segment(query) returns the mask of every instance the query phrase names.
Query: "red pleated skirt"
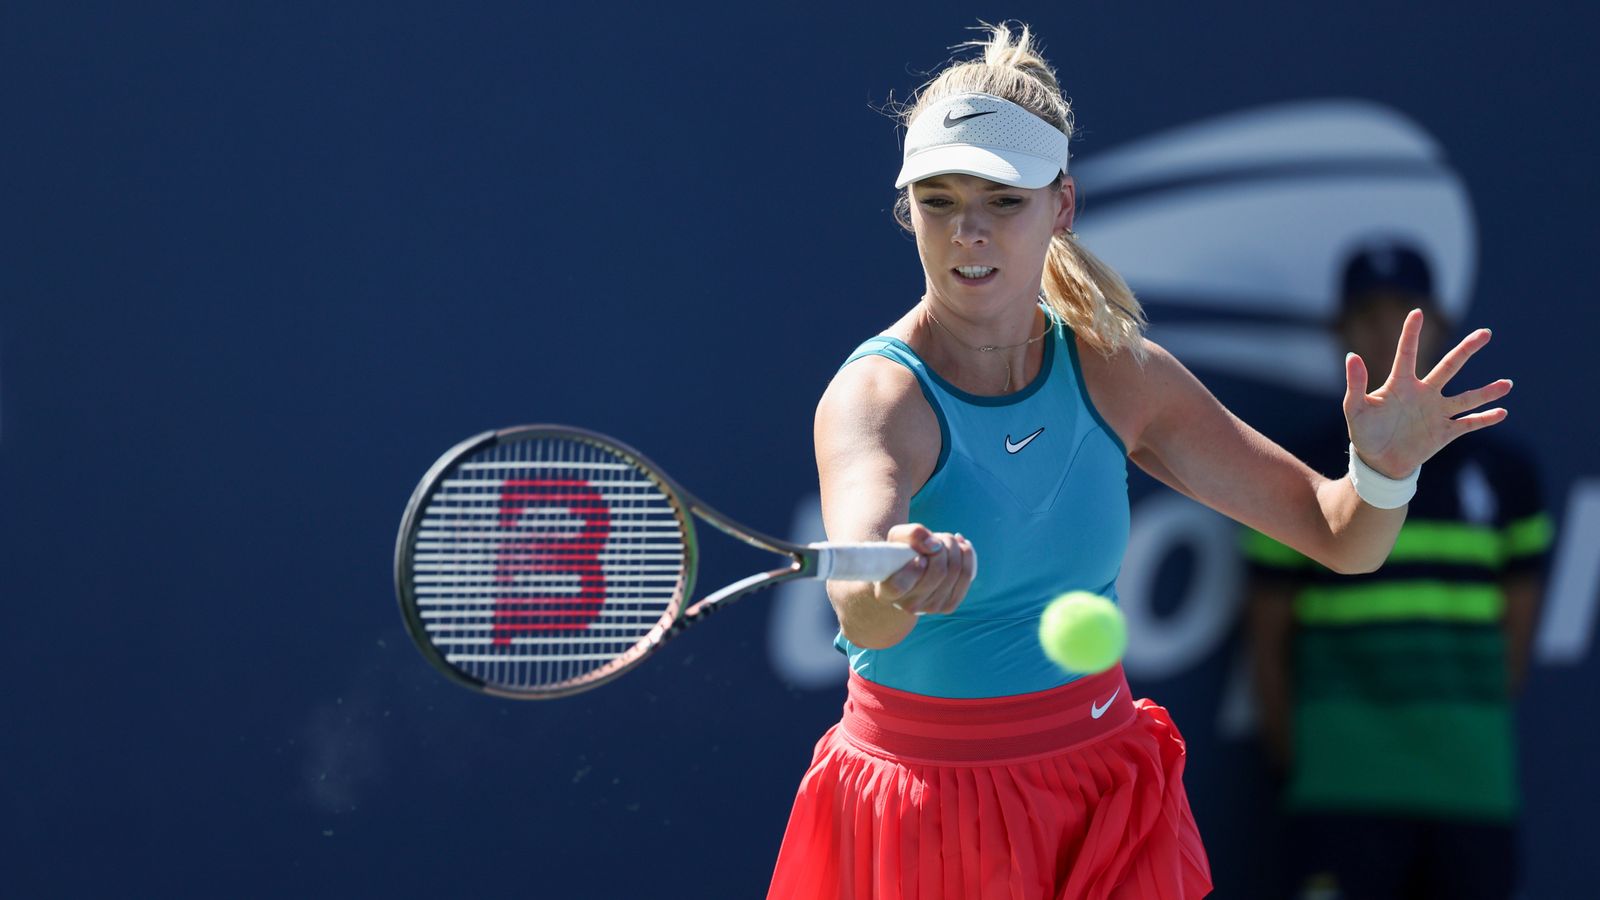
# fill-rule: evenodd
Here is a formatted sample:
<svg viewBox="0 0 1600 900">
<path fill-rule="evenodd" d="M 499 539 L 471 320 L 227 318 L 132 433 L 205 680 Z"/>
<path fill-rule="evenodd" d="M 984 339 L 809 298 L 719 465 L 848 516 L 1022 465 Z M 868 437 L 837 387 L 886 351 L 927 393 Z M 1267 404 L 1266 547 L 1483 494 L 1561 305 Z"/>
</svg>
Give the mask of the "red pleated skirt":
<svg viewBox="0 0 1600 900">
<path fill-rule="evenodd" d="M 905 693 L 851 675 L 843 719 L 823 736 L 800 786 L 778 857 L 768 897 L 873 900 L 1178 900 L 1204 896 L 1211 888 L 1208 861 L 1182 785 L 1185 744 L 1165 709 L 1146 700 L 1132 701 L 1121 667 L 1046 691 L 1003 698 L 945 699 Z"/>
</svg>

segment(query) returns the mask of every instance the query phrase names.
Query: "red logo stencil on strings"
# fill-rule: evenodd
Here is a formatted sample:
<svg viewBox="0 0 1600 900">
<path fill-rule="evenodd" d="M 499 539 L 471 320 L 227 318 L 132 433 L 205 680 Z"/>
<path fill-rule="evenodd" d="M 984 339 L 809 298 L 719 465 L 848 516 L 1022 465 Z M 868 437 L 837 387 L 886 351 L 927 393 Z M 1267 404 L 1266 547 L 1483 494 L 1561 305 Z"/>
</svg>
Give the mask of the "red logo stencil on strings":
<svg viewBox="0 0 1600 900">
<path fill-rule="evenodd" d="M 518 632 L 584 629 L 597 618 L 607 592 L 601 554 L 611 530 L 611 511 L 596 488 L 586 481 L 563 479 L 505 480 L 499 501 L 500 527 L 505 530 L 522 529 L 501 542 L 496 554 L 495 582 L 529 587 L 527 591 L 496 597 L 491 636 L 493 645 L 505 647 Z"/>
</svg>

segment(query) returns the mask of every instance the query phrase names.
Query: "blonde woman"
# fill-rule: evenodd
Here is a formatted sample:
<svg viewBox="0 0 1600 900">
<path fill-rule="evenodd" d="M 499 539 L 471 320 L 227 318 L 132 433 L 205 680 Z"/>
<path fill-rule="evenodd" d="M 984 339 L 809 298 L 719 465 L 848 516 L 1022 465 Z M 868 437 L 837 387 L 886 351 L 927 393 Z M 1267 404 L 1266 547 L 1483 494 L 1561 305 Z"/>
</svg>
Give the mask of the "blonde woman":
<svg viewBox="0 0 1600 900">
<path fill-rule="evenodd" d="M 835 583 L 828 586 L 851 671 L 844 718 L 821 739 L 796 799 L 768 895 L 785 898 L 1186 898 L 1210 891 L 1209 865 L 1182 786 L 1184 742 L 1163 707 L 1131 698 L 1121 667 L 1093 676 L 1064 672 L 1042 655 L 1037 620 L 1047 600 L 1068 589 L 1113 596 L 1129 530 L 1126 463 L 1341 572 L 1368 571 L 1386 559 L 1419 466 L 1450 439 L 1502 420 L 1504 410 L 1464 414 L 1508 393 L 1509 380 L 1447 399 L 1440 390 L 1489 336 L 1475 331 L 1421 381 L 1414 372 L 1421 313 L 1407 317 L 1390 379 L 1369 395 L 1364 363 L 1352 355 L 1346 364 L 1351 473 L 1336 480 L 1320 476 L 1227 412 L 1177 360 L 1142 336 L 1143 314 L 1122 279 L 1078 245 L 1072 230 L 1078 188 L 1067 173 L 1071 110 L 1027 28 L 997 26 L 974 59 L 949 65 L 920 91 L 907 111 L 899 218 L 914 234 L 926 277 L 924 295 L 898 321 L 852 353 L 819 402 L 814 431 L 825 523 L 830 539 L 904 541 L 922 554 L 884 584 Z"/>
</svg>

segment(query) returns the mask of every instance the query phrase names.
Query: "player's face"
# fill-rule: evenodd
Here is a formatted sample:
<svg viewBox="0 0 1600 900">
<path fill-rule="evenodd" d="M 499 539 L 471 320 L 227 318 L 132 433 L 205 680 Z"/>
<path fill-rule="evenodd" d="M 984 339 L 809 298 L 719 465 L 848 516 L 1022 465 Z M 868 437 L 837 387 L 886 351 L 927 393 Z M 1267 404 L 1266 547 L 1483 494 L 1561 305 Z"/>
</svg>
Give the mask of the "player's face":
<svg viewBox="0 0 1600 900">
<path fill-rule="evenodd" d="M 1029 306 L 1037 300 L 1045 258 L 1052 236 L 1071 225 L 1076 188 L 1069 177 L 1062 188 L 1019 189 L 969 175 L 941 175 L 912 184 L 910 191 L 910 214 L 930 291 L 952 301 L 1025 299 Z"/>
</svg>

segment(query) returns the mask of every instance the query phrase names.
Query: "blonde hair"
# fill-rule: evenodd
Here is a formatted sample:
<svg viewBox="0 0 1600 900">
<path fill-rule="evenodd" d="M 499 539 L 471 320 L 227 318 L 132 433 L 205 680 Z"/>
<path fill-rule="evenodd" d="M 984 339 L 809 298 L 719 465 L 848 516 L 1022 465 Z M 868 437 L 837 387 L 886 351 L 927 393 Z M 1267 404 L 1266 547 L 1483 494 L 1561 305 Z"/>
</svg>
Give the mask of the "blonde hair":
<svg viewBox="0 0 1600 900">
<path fill-rule="evenodd" d="M 1018 32 L 1006 24 L 982 24 L 988 39 L 965 42 L 957 46 L 981 48 L 981 56 L 951 63 L 918 90 L 910 102 L 897 109 L 903 125 L 908 126 L 922 109 L 941 98 L 960 93 L 981 91 L 1019 105 L 1071 137 L 1074 129 L 1071 105 L 1062 92 L 1054 71 L 1042 56 L 1028 26 L 1018 22 Z M 1108 357 L 1126 348 L 1138 359 L 1144 356 L 1142 337 L 1146 322 L 1141 306 L 1121 276 L 1077 242 L 1075 234 L 1055 235 L 1047 252 L 1041 287 L 1046 303 L 1083 341 Z M 909 188 L 903 189 L 894 208 L 895 219 L 910 231 Z M 1063 182 L 1057 180 L 1052 186 L 1059 191 Z"/>
</svg>

